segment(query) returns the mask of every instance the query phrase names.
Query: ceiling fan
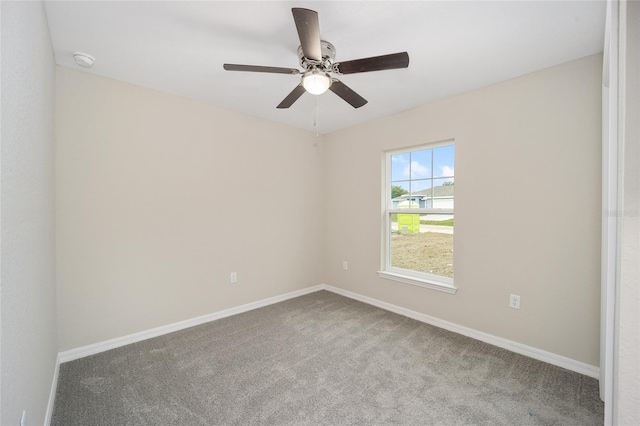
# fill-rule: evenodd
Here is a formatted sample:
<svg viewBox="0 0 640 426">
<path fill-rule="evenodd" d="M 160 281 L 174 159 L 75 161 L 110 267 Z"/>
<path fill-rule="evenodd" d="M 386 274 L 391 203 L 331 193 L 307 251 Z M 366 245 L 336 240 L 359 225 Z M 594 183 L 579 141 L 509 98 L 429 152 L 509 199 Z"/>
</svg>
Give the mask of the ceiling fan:
<svg viewBox="0 0 640 426">
<path fill-rule="evenodd" d="M 365 105 L 367 101 L 339 80 L 329 74 L 349 74 L 403 68 L 407 68 L 409 64 L 408 52 L 404 52 L 340 62 L 334 62 L 336 52 L 334 46 L 329 42 L 320 39 L 318 12 L 302 8 L 292 8 L 293 16 L 301 44 L 298 49 L 299 62 L 304 71 L 293 68 L 232 64 L 223 64 L 224 69 L 230 71 L 242 71 L 289 74 L 294 75 L 302 74 L 301 81 L 276 108 L 288 108 L 306 91 L 317 96 L 329 89 L 355 108 Z"/>
</svg>

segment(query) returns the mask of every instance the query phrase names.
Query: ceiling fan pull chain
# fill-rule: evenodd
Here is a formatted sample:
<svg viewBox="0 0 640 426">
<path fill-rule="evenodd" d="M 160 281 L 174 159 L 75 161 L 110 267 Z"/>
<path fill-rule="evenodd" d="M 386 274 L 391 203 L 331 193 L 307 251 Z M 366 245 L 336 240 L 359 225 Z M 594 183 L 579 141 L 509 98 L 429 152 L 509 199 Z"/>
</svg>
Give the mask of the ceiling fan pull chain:
<svg viewBox="0 0 640 426">
<path fill-rule="evenodd" d="M 316 137 L 319 137 L 318 115 L 318 96 L 315 96 L 315 103 L 314 120 L 313 125 L 316 131 Z"/>
</svg>

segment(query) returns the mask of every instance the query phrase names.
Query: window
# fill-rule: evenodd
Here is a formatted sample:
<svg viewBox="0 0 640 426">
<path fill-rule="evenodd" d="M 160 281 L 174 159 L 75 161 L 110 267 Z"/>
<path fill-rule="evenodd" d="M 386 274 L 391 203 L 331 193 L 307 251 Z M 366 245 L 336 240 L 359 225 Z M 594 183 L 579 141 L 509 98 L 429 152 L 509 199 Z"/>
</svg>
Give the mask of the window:
<svg viewBox="0 0 640 426">
<path fill-rule="evenodd" d="M 455 294 L 456 289 L 453 284 L 453 256 L 454 204 L 454 168 L 455 148 L 452 140 L 442 143 L 426 145 L 409 150 L 389 152 L 385 154 L 385 178 L 382 263 L 382 270 L 378 272 L 381 277 L 423 286 Z"/>
</svg>

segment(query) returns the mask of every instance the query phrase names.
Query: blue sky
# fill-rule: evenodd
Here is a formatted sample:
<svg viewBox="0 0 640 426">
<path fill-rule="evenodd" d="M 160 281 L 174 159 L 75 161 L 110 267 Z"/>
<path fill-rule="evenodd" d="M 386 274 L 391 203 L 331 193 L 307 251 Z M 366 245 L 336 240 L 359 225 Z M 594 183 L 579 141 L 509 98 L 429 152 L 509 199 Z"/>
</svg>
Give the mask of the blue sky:
<svg viewBox="0 0 640 426">
<path fill-rule="evenodd" d="M 401 186 L 407 190 L 413 192 L 428 188 L 432 186 L 439 186 L 448 181 L 453 181 L 455 148 L 453 145 L 449 145 L 435 148 L 413 151 L 409 153 L 396 154 L 391 156 L 391 184 Z"/>
</svg>

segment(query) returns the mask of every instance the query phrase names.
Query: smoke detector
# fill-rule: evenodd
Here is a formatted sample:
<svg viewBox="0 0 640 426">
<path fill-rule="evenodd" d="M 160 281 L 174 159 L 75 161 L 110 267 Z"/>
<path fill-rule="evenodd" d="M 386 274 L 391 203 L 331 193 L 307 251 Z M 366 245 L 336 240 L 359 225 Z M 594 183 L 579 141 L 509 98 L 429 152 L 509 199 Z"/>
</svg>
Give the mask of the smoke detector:
<svg viewBox="0 0 640 426">
<path fill-rule="evenodd" d="M 87 54 L 80 52 L 74 52 L 73 55 L 75 62 L 80 66 L 86 68 L 90 68 L 94 65 L 95 59 L 91 56 Z"/>
</svg>

